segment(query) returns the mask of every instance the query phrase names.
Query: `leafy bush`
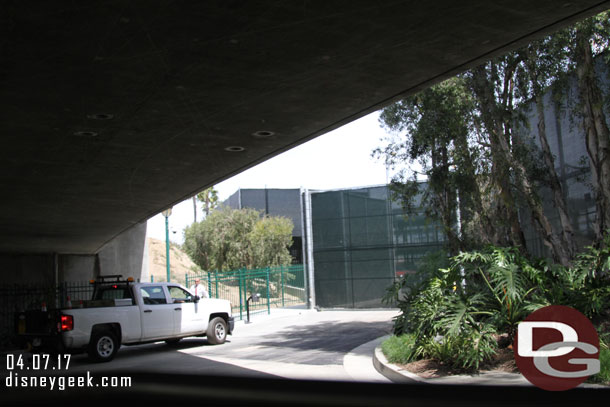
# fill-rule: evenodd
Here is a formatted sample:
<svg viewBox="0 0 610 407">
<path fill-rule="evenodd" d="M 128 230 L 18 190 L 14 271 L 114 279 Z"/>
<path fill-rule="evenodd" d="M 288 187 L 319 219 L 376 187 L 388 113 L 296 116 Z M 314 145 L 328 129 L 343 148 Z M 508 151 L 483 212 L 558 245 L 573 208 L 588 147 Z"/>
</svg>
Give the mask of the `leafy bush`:
<svg viewBox="0 0 610 407">
<path fill-rule="evenodd" d="M 415 337 L 412 335 L 403 335 L 397 336 L 393 335 L 381 344 L 382 351 L 390 363 L 395 363 L 406 364 L 414 360 L 415 354 Z"/>
<path fill-rule="evenodd" d="M 475 328 L 466 329 L 456 334 L 449 334 L 443 337 L 427 338 L 420 346 L 415 349 L 415 353 L 420 355 L 424 358 L 430 358 L 435 360 L 456 370 L 472 371 L 476 371 L 482 363 L 491 359 L 496 353 L 497 345 L 493 333 L 496 331 L 490 325 L 482 325 Z"/>
<path fill-rule="evenodd" d="M 601 382 L 610 383 L 610 349 L 606 348 L 601 348 L 599 357 L 600 361 L 600 372 L 596 375 L 596 379 L 597 379 Z"/>
<path fill-rule="evenodd" d="M 600 351 L 599 355 L 600 367 L 600 372 L 593 376 L 588 379 L 589 382 L 610 384 L 610 351 L 609 347 L 610 339 L 610 333 L 607 333 L 600 335 Z"/>
<path fill-rule="evenodd" d="M 442 250 L 434 252 L 430 252 L 421 259 L 418 266 L 418 272 L 413 274 L 406 274 L 388 288 L 382 302 L 386 304 L 398 307 L 401 312 L 398 316 L 394 318 L 394 331 L 395 335 L 400 335 L 407 332 L 408 316 L 411 302 L 427 287 L 431 279 L 439 275 L 440 270 L 447 268 L 449 265 L 449 258 L 445 251 Z M 434 298 L 429 298 L 430 306 L 434 307 L 436 303 Z"/>
<path fill-rule="evenodd" d="M 558 304 L 571 306 L 581 312 L 593 321 L 595 325 L 608 320 L 610 308 L 610 233 L 608 233 L 599 248 L 587 247 L 586 251 L 578 254 L 571 268 L 557 267 L 544 269 L 550 271 L 550 276 L 544 281 L 544 297 L 548 304 Z"/>
<path fill-rule="evenodd" d="M 433 358 L 455 369 L 476 370 L 480 364 L 494 356 L 496 348 L 495 334 L 508 333 L 509 344 L 514 337 L 518 324 L 533 311 L 547 305 L 567 305 L 579 310 L 600 327 L 610 316 L 610 234 L 599 248 L 590 247 L 578 256 L 570 268 L 553 265 L 544 260 L 530 260 L 522 256 L 516 248 L 489 247 L 483 250 L 461 253 L 443 262 L 438 253 L 423 260 L 421 274 L 406 276 L 390 287 L 384 299 L 385 303 L 394 303 L 402 311 L 394 320 L 394 331 L 396 335 L 409 334 L 414 341 L 405 359 Z M 429 267 L 442 263 L 449 264 L 444 267 Z"/>
<path fill-rule="evenodd" d="M 291 264 L 292 258 L 288 249 L 292 242 L 293 222 L 286 217 L 267 216 L 256 210 L 248 208 L 240 209 L 232 209 L 228 207 L 221 207 L 210 212 L 206 218 L 185 228 L 183 249 L 189 256 L 202 270 L 209 271 L 215 270 L 222 271 L 236 270 L 242 268 L 250 269 Z"/>
</svg>

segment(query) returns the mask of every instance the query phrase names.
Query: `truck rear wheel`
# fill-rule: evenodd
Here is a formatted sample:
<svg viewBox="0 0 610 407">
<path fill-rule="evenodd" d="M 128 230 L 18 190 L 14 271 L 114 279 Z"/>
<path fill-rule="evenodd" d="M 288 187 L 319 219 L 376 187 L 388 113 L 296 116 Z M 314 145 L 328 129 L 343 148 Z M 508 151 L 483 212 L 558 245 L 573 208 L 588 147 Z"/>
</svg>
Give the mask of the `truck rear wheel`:
<svg viewBox="0 0 610 407">
<path fill-rule="evenodd" d="M 110 330 L 101 330 L 93 333 L 88 348 L 88 354 L 91 359 L 96 362 L 108 362 L 112 360 L 116 354 L 120 346 L 115 334 Z"/>
<path fill-rule="evenodd" d="M 209 343 L 215 345 L 224 343 L 226 339 L 227 333 L 227 326 L 226 322 L 223 318 L 219 317 L 214 317 L 210 322 L 207 329 L 206 336 Z"/>
</svg>

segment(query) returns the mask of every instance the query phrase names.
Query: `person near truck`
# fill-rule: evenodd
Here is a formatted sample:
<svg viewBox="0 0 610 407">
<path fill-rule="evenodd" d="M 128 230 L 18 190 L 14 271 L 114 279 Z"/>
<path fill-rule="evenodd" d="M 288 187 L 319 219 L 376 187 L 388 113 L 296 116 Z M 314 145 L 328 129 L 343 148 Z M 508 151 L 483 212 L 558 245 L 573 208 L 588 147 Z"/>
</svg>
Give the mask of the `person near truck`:
<svg viewBox="0 0 610 407">
<path fill-rule="evenodd" d="M 195 284 L 190 288 L 191 293 L 200 297 L 201 298 L 209 298 L 209 295 L 207 291 L 204 286 L 200 283 L 200 278 L 196 278 L 195 280 Z"/>
</svg>

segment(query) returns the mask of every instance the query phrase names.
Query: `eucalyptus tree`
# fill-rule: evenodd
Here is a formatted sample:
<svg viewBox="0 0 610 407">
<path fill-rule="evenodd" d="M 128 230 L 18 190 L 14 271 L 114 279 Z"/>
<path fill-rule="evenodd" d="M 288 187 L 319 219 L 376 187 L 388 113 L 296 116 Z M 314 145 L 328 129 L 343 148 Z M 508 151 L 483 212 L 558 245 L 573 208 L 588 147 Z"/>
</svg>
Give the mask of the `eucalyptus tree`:
<svg viewBox="0 0 610 407">
<path fill-rule="evenodd" d="M 497 196 L 497 211 L 499 218 L 505 220 L 506 224 L 498 228 L 499 234 L 494 238 L 496 244 L 516 246 L 525 251 L 525 239 L 519 217 L 519 202 L 515 195 L 513 167 L 515 162 L 511 150 L 511 142 L 515 117 L 514 101 L 515 75 L 520 62 L 512 53 L 478 66 L 465 73 L 468 87 L 472 93 L 475 107 L 474 117 L 482 144 L 487 148 L 490 165 L 490 176 L 492 187 Z"/>
<path fill-rule="evenodd" d="M 482 209 L 481 195 L 477 181 L 477 151 L 469 139 L 471 123 L 472 101 L 464 85 L 462 78 L 456 77 L 426 89 L 414 95 L 407 97 L 384 109 L 380 116 L 380 123 L 397 136 L 386 145 L 374 151 L 375 156 L 383 158 L 387 165 L 395 168 L 406 162 L 419 164 L 427 182 L 425 188 L 418 178 L 418 171 L 408 172 L 404 168 L 392 178 L 391 188 L 408 212 L 416 210 L 415 206 L 425 208 L 426 214 L 441 221 L 448 239 L 450 252 L 455 253 L 470 245 L 475 238 L 479 242 L 486 239 L 485 234 L 475 233 L 468 233 L 473 221 L 484 224 L 486 230 L 492 229 Z M 458 225 L 456 214 L 458 202 L 460 206 L 463 228 Z"/>
<path fill-rule="evenodd" d="M 578 110 L 580 114 L 585 134 L 585 141 L 589 159 L 592 177 L 592 181 L 596 199 L 596 215 L 595 230 L 597 243 L 601 242 L 605 233 L 610 229 L 610 133 L 607 119 L 604 109 L 604 98 L 598 72 L 595 68 L 595 57 L 605 55 L 606 61 L 608 60 L 607 52 L 610 45 L 610 12 L 605 12 L 578 23 L 569 31 L 570 37 L 569 49 L 570 55 L 576 68 L 579 98 Z"/>
<path fill-rule="evenodd" d="M 541 149 L 544 163 L 545 182 L 552 191 L 553 202 L 559 216 L 561 230 L 559 232 L 562 248 L 561 253 L 558 257 L 563 265 L 568 265 L 576 254 L 576 245 L 574 241 L 574 231 L 568 211 L 563 188 L 555 169 L 555 161 L 547 138 L 545 110 L 545 95 L 553 91 L 549 92 L 549 87 L 563 75 L 567 68 L 566 38 L 565 33 L 561 32 L 531 43 L 518 52 L 523 61 L 523 67 L 526 72 L 527 80 L 520 83 L 523 95 L 534 102 L 537 118 L 537 134 Z M 557 234 L 553 229 L 552 233 Z"/>
</svg>

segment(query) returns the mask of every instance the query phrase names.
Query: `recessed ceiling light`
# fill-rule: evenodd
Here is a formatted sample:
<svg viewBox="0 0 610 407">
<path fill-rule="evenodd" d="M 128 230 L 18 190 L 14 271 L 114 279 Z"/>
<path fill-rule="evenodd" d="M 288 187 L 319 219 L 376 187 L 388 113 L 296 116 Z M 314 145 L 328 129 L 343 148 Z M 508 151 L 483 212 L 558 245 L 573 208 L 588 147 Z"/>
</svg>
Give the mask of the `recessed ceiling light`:
<svg viewBox="0 0 610 407">
<path fill-rule="evenodd" d="M 261 138 L 270 137 L 274 135 L 275 135 L 275 133 L 271 131 L 261 130 L 253 133 L 251 134 L 255 137 Z"/>
<path fill-rule="evenodd" d="M 94 137 L 98 136 L 98 133 L 93 131 L 77 131 L 73 133 L 75 136 L 82 137 Z"/>
<path fill-rule="evenodd" d="M 226 147 L 224 150 L 231 152 L 240 152 L 245 150 L 245 148 L 240 146 L 228 146 L 230 147 Z"/>
<path fill-rule="evenodd" d="M 89 119 L 100 120 L 109 120 L 114 118 L 114 115 L 106 113 L 94 113 L 96 114 L 91 114 L 87 116 Z"/>
</svg>

